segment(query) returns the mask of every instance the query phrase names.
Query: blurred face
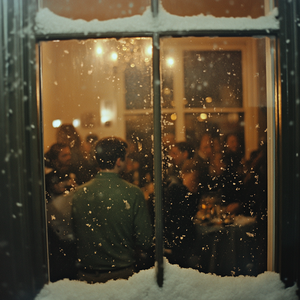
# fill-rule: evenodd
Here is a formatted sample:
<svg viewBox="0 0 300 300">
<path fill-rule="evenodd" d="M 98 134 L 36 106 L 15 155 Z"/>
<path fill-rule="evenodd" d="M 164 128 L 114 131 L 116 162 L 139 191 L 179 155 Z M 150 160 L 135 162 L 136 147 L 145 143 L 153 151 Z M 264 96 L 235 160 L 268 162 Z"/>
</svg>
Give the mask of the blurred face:
<svg viewBox="0 0 300 300">
<path fill-rule="evenodd" d="M 201 141 L 200 146 L 199 148 L 202 153 L 208 158 L 209 158 L 213 155 L 212 154 L 211 139 L 209 135 L 204 135 Z"/>
<path fill-rule="evenodd" d="M 190 192 L 194 193 L 197 192 L 198 188 L 198 177 L 196 172 L 186 172 L 188 173 L 183 173 L 182 176 L 183 183 L 187 188 Z"/>
<path fill-rule="evenodd" d="M 62 149 L 58 156 L 58 162 L 61 167 L 65 167 L 70 166 L 71 162 L 71 152 L 69 147 L 66 147 Z"/>
<path fill-rule="evenodd" d="M 179 166 L 183 164 L 186 158 L 186 154 L 185 152 L 181 152 L 178 148 L 179 147 L 172 147 L 172 148 L 169 155 L 171 156 L 173 164 Z"/>
<path fill-rule="evenodd" d="M 239 143 L 237 137 L 233 135 L 232 135 L 228 137 L 227 142 L 227 146 L 230 151 L 235 152 L 237 151 L 239 147 Z"/>
</svg>

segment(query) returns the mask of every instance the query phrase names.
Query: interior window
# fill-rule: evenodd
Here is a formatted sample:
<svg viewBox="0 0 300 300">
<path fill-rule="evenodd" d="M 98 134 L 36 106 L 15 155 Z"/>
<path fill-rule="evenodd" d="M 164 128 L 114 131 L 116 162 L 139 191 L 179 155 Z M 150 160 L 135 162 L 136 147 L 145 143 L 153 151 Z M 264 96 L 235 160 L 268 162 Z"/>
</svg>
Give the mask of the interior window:
<svg viewBox="0 0 300 300">
<path fill-rule="evenodd" d="M 256 275 L 267 270 L 266 252 L 267 248 L 267 135 L 268 129 L 267 116 L 266 47 L 268 39 L 242 38 L 165 38 L 161 40 L 162 106 L 164 160 L 164 200 L 166 255 L 169 260 L 182 266 L 196 268 L 202 272 L 213 273 L 220 275 Z M 198 173 L 194 177 L 191 173 Z"/>
</svg>

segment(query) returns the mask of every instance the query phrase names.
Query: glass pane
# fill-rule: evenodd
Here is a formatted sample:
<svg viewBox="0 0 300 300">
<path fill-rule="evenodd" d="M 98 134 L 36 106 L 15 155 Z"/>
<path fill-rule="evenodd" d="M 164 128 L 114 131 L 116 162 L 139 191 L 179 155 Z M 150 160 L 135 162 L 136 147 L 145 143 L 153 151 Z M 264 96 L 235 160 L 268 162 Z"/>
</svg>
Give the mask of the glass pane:
<svg viewBox="0 0 300 300">
<path fill-rule="evenodd" d="M 242 90 L 242 84 L 241 51 L 185 51 L 184 56 L 185 84 L 185 89 L 186 107 L 243 107 Z"/>
<path fill-rule="evenodd" d="M 210 132 L 213 138 L 215 137 L 219 139 L 233 132 L 239 136 L 240 142 L 240 147 L 242 152 L 244 153 L 244 128 L 245 124 L 244 119 L 244 113 L 207 113 L 203 112 L 201 113 L 189 113 L 185 114 L 186 139 L 191 142 L 195 141 L 199 141 L 206 132 Z"/>
<path fill-rule="evenodd" d="M 266 62 L 266 48 L 269 42 L 268 38 L 188 38 L 161 38 L 162 101 L 171 105 L 162 105 L 164 156 L 164 178 L 165 254 L 171 263 L 178 264 L 183 267 L 191 267 L 203 272 L 221 275 L 256 275 L 266 271 L 267 182 L 267 133 L 268 129 L 267 106 L 267 87 L 273 83 L 266 81 L 266 74 L 270 71 Z M 170 93 L 163 93 L 168 86 Z M 172 101 L 167 98 L 171 93 Z"/>
<path fill-rule="evenodd" d="M 211 15 L 217 17 L 248 17 L 257 18 L 265 15 L 265 9 L 266 9 L 264 0 L 255 0 L 251 1 L 245 0 L 240 0 L 236 1 L 230 0 L 224 0 L 200 1 L 188 0 L 184 1 L 176 0 L 162 0 L 162 4 L 165 10 L 170 13 L 175 15 L 184 16 L 190 16 L 203 14 L 204 15 Z"/>
<path fill-rule="evenodd" d="M 128 17 L 135 15 L 139 15 L 143 14 L 148 6 L 150 6 L 150 0 L 124 0 L 120 1 L 102 0 L 84 0 L 86 1 L 78 0 L 40 0 L 41 8 L 47 8 L 56 14 L 67 18 L 74 19 L 82 19 L 88 21 L 95 20 L 93 19 L 101 20 L 105 20 Z"/>
<path fill-rule="evenodd" d="M 103 138 L 114 136 L 126 140 L 128 145 L 128 156 L 121 175 L 123 179 L 141 188 L 140 194 L 144 204 L 149 213 L 149 225 L 152 229 L 153 215 L 153 138 L 152 79 L 152 38 L 126 38 L 122 39 L 96 39 L 44 42 L 40 43 L 41 55 L 41 99 L 44 130 L 45 174 L 48 218 L 50 264 L 50 277 L 52 282 L 62 278 L 76 278 L 76 267 L 82 267 L 83 262 L 76 256 L 70 204 L 73 200 L 73 196 L 83 183 L 90 184 L 99 170 L 99 166 L 95 160 L 94 151 L 96 142 Z M 146 251 L 140 249 L 136 253 L 135 271 L 153 266 L 153 248 Z M 62 143 L 68 147 L 54 150 Z M 97 225 L 96 218 L 90 220 L 91 225 Z M 55 153 L 65 154 L 65 161 Z M 95 247 L 96 252 L 100 251 L 98 243 Z M 96 209 L 90 209 L 91 215 Z"/>
</svg>

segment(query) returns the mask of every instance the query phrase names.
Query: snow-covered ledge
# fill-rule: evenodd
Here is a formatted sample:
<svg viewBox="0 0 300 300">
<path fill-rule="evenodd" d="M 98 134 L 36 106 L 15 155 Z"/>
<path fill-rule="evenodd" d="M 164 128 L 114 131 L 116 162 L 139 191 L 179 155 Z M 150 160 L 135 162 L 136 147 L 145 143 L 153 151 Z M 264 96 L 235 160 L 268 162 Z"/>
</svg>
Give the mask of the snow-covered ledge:
<svg viewBox="0 0 300 300">
<path fill-rule="evenodd" d="M 56 15 L 47 8 L 40 9 L 36 16 L 36 26 L 35 30 L 37 35 L 83 33 L 86 35 L 96 33 L 117 32 L 125 32 L 129 34 L 133 32 L 156 32 L 193 31 L 218 30 L 222 31 L 227 30 L 236 30 L 240 31 L 251 30 L 266 30 L 266 34 L 267 32 L 279 29 L 279 22 L 277 18 L 278 10 L 276 8 L 271 11 L 268 16 L 263 16 L 255 19 L 242 17 L 244 18 L 218 18 L 211 16 L 204 16 L 203 14 L 195 16 L 187 16 L 185 17 L 173 15 L 167 12 L 160 6 L 158 16 L 154 19 L 150 7 L 147 8 L 143 15 L 136 15 L 131 17 L 114 19 L 105 21 L 93 20 L 89 22 L 81 19 L 75 20 L 70 19 Z"/>
<path fill-rule="evenodd" d="M 279 274 L 272 272 L 266 272 L 255 277 L 246 276 L 232 277 L 222 277 L 210 274 L 204 274 L 192 269 L 183 269 L 175 265 L 171 265 L 165 259 L 164 264 L 164 283 L 161 289 L 156 283 L 155 269 L 144 270 L 134 275 L 127 280 L 111 280 L 106 283 L 102 283 L 88 284 L 84 282 L 74 281 L 67 279 L 45 285 L 35 300 L 66 300 L 70 299 L 91 300 L 109 300 L 113 299 L 132 300 L 178 300 L 176 299 L 194 300 L 198 299 L 205 300 L 217 299 L 228 300 L 298 300 L 296 293 L 297 288 L 296 284 L 292 287 L 284 289 L 284 284 L 280 279 Z"/>
</svg>

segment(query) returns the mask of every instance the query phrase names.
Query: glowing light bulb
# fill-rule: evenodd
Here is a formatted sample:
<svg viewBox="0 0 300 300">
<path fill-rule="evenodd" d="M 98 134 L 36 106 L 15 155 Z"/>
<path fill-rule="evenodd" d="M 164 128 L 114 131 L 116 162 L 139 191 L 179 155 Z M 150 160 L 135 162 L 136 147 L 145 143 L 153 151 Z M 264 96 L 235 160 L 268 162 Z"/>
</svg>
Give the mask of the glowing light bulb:
<svg viewBox="0 0 300 300">
<path fill-rule="evenodd" d="M 201 112 L 200 117 L 202 120 L 206 120 L 207 118 L 207 114 L 206 113 L 202 113 Z"/>
<path fill-rule="evenodd" d="M 175 113 L 174 112 L 171 116 L 171 120 L 174 121 L 177 119 L 177 114 Z"/>
<path fill-rule="evenodd" d="M 167 63 L 169 66 L 173 66 L 174 64 L 174 59 L 173 58 L 169 58 L 167 59 Z"/>
<path fill-rule="evenodd" d="M 53 128 L 58 128 L 60 125 L 61 127 L 62 121 L 58 119 L 54 120 L 53 120 L 52 124 Z"/>
<path fill-rule="evenodd" d="M 101 47 L 97 47 L 96 52 L 98 54 L 102 54 L 103 53 L 103 49 Z"/>
<path fill-rule="evenodd" d="M 205 100 L 207 103 L 212 103 L 213 100 L 212 97 L 206 97 Z"/>
<path fill-rule="evenodd" d="M 208 117 L 206 113 L 201 113 L 197 118 L 199 122 L 202 122 L 208 118 L 206 117 Z"/>
<path fill-rule="evenodd" d="M 146 52 L 148 55 L 152 55 L 152 46 L 149 46 L 146 51 Z"/>
<path fill-rule="evenodd" d="M 72 123 L 75 128 L 79 126 L 80 124 L 80 120 L 78 119 L 74 119 Z"/>
<path fill-rule="evenodd" d="M 118 54 L 115 52 L 114 51 L 111 55 L 112 60 L 116 61 L 118 58 Z"/>
</svg>

